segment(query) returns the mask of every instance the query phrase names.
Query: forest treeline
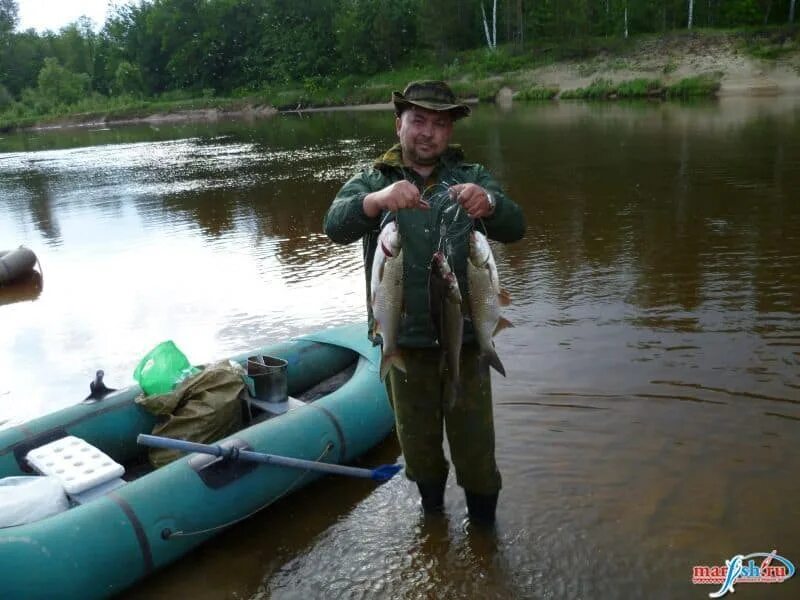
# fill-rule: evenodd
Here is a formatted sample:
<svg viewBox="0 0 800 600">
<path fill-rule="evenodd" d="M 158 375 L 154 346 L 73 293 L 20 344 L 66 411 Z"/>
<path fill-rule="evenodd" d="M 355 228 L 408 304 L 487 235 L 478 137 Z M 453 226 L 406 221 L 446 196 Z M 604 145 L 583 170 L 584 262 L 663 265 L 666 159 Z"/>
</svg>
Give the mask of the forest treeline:
<svg viewBox="0 0 800 600">
<path fill-rule="evenodd" d="M 412 65 L 450 67 L 446 74 L 458 73 L 459 57 L 473 49 L 486 69 L 507 70 L 523 64 L 534 47 L 541 53 L 549 49 L 554 58 L 578 56 L 599 43 L 612 45 L 636 34 L 695 28 L 730 28 L 746 26 L 784 25 L 794 20 L 795 0 L 501 0 L 188 0 L 151 0 L 119 6 L 98 31 L 84 18 L 55 32 L 18 31 L 18 0 L 0 0 L 0 116 L 21 117 L 27 114 L 48 114 L 71 107 L 84 108 L 116 98 L 212 97 L 216 95 L 239 96 L 296 84 L 312 89 L 352 85 L 376 73 L 398 70 Z"/>
</svg>

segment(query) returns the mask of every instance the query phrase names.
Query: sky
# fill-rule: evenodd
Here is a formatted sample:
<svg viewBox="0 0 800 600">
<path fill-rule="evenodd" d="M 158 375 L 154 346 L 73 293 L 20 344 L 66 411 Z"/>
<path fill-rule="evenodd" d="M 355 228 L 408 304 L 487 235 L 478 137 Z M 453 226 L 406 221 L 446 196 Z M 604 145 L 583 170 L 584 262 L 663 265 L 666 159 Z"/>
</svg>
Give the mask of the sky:
<svg viewBox="0 0 800 600">
<path fill-rule="evenodd" d="M 24 31 L 32 27 L 41 33 L 49 29 L 56 32 L 61 28 L 73 22 L 83 15 L 87 16 L 94 22 L 96 31 L 105 23 L 108 7 L 113 4 L 124 4 L 124 2 L 107 0 L 16 0 L 19 8 L 19 18 L 18 31 Z"/>
</svg>

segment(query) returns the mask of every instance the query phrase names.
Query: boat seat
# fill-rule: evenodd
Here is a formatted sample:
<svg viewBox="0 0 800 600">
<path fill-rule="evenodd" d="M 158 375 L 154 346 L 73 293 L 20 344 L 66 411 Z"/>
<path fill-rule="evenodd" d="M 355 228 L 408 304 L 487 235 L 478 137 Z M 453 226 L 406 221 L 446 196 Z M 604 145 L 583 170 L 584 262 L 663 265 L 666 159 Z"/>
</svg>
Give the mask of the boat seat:
<svg viewBox="0 0 800 600">
<path fill-rule="evenodd" d="M 272 415 L 280 415 L 299 407 L 305 406 L 305 403 L 292 397 L 287 397 L 287 400 L 283 402 L 272 402 L 259 400 L 251 396 L 247 396 L 247 401 L 250 406 L 257 409 L 268 413 Z"/>
<path fill-rule="evenodd" d="M 125 484 L 122 476 L 125 472 L 125 468 L 99 449 L 80 438 L 73 436 L 67 436 L 33 449 L 27 453 L 25 458 L 34 470 L 41 474 L 54 477 L 59 480 L 68 496 L 77 504 L 82 504 L 107 493 Z"/>
</svg>

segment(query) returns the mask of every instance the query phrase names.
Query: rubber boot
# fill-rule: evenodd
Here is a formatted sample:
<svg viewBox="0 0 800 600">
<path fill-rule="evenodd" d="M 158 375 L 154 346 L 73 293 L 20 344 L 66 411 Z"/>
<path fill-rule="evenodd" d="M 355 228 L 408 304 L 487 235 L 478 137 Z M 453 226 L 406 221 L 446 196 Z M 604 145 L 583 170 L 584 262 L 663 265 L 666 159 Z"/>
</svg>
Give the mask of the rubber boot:
<svg viewBox="0 0 800 600">
<path fill-rule="evenodd" d="M 495 520 L 496 509 L 499 493 L 489 494 L 479 494 L 465 490 L 466 501 L 467 505 L 469 518 L 471 522 L 478 524 L 491 525 Z"/>
<path fill-rule="evenodd" d="M 444 497 L 446 481 L 437 481 L 439 482 L 425 483 L 417 482 L 417 486 L 420 494 L 423 510 L 428 513 L 441 513 L 444 509 Z"/>
</svg>

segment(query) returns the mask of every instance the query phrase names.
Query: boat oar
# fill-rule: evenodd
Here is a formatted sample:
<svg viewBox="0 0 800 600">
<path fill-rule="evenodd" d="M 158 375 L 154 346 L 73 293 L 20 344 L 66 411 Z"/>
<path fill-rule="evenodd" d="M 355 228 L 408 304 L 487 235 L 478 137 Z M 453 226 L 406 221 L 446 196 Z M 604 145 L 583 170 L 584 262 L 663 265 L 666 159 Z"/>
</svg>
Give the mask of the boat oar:
<svg viewBox="0 0 800 600">
<path fill-rule="evenodd" d="M 145 434 L 138 434 L 137 443 L 144 446 L 207 454 L 232 460 L 240 459 L 248 461 L 332 474 L 371 479 L 382 483 L 390 479 L 401 470 L 402 466 L 395 464 L 382 465 L 373 469 L 360 468 L 308 460 L 239 449 L 235 447 L 223 447 L 219 445 L 211 445 L 164 437 Z"/>
</svg>

